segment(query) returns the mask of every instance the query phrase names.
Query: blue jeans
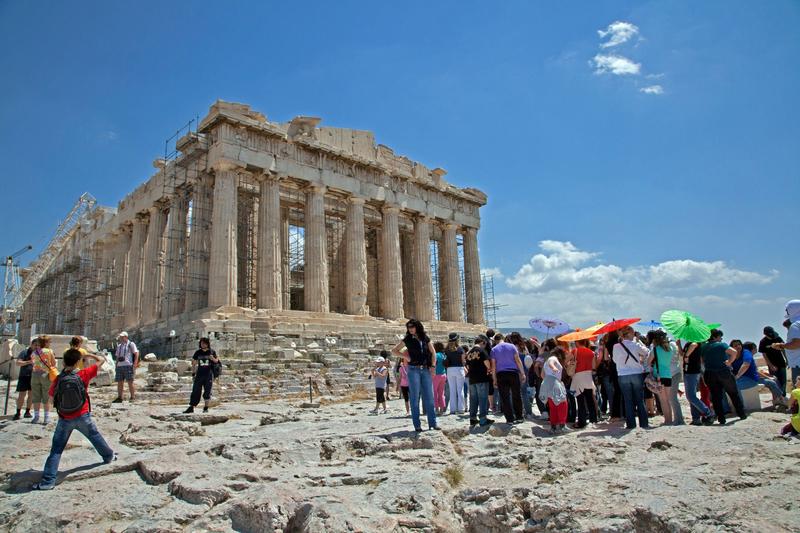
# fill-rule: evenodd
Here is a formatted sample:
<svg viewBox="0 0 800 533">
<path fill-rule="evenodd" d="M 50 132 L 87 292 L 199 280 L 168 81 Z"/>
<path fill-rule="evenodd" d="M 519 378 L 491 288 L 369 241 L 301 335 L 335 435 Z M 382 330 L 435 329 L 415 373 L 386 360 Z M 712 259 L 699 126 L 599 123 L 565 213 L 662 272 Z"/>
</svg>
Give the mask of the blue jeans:
<svg viewBox="0 0 800 533">
<path fill-rule="evenodd" d="M 428 423 L 430 429 L 437 426 L 433 394 L 432 377 L 428 368 L 419 366 L 408 366 L 407 371 L 409 387 L 410 403 L 412 421 L 415 429 L 421 429 L 419 398 L 422 398 L 423 407 L 427 415 Z"/>
<path fill-rule="evenodd" d="M 610 412 L 614 394 L 614 383 L 611 374 L 607 374 L 602 376 L 600 383 L 601 398 L 600 405 L 600 409 L 604 414 Z"/>
<path fill-rule="evenodd" d="M 643 428 L 649 427 L 648 418 L 643 396 L 644 384 L 644 374 L 635 374 L 631 375 L 622 375 L 618 377 L 618 381 L 621 391 L 625 408 L 626 426 L 629 430 L 636 427 L 636 414 L 638 412 L 639 426 Z"/>
<path fill-rule="evenodd" d="M 692 421 L 696 422 L 700 420 L 701 416 L 711 416 L 711 411 L 700 399 L 697 394 L 701 374 L 697 373 L 686 373 L 683 377 L 684 379 L 685 393 L 690 406 Z"/>
<path fill-rule="evenodd" d="M 60 418 L 53 434 L 51 450 L 45 464 L 40 484 L 44 487 L 51 487 L 55 485 L 60 459 L 73 430 L 77 430 L 87 438 L 106 463 L 113 459 L 114 453 L 98 430 L 89 413 L 75 419 L 67 420 Z"/>
<path fill-rule="evenodd" d="M 800 376 L 800 366 L 794 366 L 790 368 L 791 372 L 791 383 L 789 386 L 790 390 L 794 389 L 797 378 Z"/>
<path fill-rule="evenodd" d="M 786 394 L 787 382 L 787 370 L 785 366 L 781 368 L 776 368 L 774 373 L 774 378 L 776 382 L 782 391 Z M 793 383 L 791 388 L 795 387 Z"/>
<path fill-rule="evenodd" d="M 481 424 L 485 425 L 487 421 L 488 407 L 488 382 L 482 383 L 471 383 L 469 387 L 469 408 L 470 420 L 478 419 Z"/>
<path fill-rule="evenodd" d="M 758 380 L 754 380 L 747 376 L 742 376 L 735 381 L 739 390 L 745 390 L 761 385 L 767 386 L 772 394 L 774 398 L 781 398 L 785 397 L 785 394 L 775 381 L 771 379 L 767 379 L 760 376 Z"/>
</svg>

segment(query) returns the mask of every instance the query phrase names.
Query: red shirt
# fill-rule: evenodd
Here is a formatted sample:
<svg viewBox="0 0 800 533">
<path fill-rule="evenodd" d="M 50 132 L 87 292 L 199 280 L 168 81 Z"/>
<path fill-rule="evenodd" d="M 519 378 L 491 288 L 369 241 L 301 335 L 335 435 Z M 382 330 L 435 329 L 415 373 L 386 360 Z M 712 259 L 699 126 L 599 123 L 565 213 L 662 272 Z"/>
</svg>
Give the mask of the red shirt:
<svg viewBox="0 0 800 533">
<path fill-rule="evenodd" d="M 575 372 L 592 371 L 593 364 L 593 360 L 595 356 L 594 352 L 590 349 L 583 346 L 579 346 L 576 350 L 576 358 L 577 360 Z"/>
<path fill-rule="evenodd" d="M 82 408 L 77 412 L 67 415 L 63 415 L 59 414 L 59 417 L 68 420 L 75 419 L 90 412 L 90 406 L 88 390 L 90 381 L 97 376 L 98 365 L 94 364 L 77 372 L 77 374 L 81 379 L 86 387 L 87 399 Z M 53 398 L 57 381 L 57 379 L 51 383 L 49 391 L 49 396 Z"/>
</svg>

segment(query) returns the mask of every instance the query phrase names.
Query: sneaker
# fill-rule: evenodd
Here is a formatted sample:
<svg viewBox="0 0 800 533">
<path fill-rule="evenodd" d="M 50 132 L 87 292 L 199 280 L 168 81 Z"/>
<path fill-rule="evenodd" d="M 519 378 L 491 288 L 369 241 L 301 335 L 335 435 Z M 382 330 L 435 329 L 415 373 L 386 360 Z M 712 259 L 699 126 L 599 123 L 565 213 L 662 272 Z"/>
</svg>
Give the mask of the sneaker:
<svg viewBox="0 0 800 533">
<path fill-rule="evenodd" d="M 701 422 L 702 425 L 708 426 L 713 425 L 714 421 L 714 417 L 710 415 L 708 416 L 702 417 Z"/>
<path fill-rule="evenodd" d="M 15 421 L 20 420 L 20 414 L 18 411 L 11 419 Z"/>
<path fill-rule="evenodd" d="M 388 410 L 386 409 L 385 409 L 381 411 L 381 414 L 388 414 Z"/>
<path fill-rule="evenodd" d="M 32 416 L 33 415 L 29 412 L 31 411 L 25 411 L 23 418 L 31 418 Z"/>
<path fill-rule="evenodd" d="M 208 406 L 204 406 L 203 411 L 203 413 L 208 413 L 209 409 L 209 407 Z"/>
<path fill-rule="evenodd" d="M 40 483 L 35 483 L 35 484 L 31 486 L 31 490 L 44 491 L 48 490 L 52 490 L 54 489 L 54 485 L 43 485 Z"/>
<path fill-rule="evenodd" d="M 117 457 L 115 452 L 110 458 L 102 460 L 104 464 L 109 464 L 117 460 Z"/>
<path fill-rule="evenodd" d="M 433 426 L 429 428 L 429 430 L 440 431 L 442 430 L 442 428 L 438 426 Z"/>
<path fill-rule="evenodd" d="M 112 403 L 122 403 L 123 401 L 121 397 L 117 397 L 116 399 L 111 402 Z"/>
<path fill-rule="evenodd" d="M 378 413 L 378 409 L 374 409 L 368 412 L 370 413 L 368 414 L 373 415 L 377 415 Z"/>
<path fill-rule="evenodd" d="M 34 416 L 31 421 L 31 424 L 37 424 L 39 421 L 39 416 Z"/>
<path fill-rule="evenodd" d="M 182 413 L 186 414 L 190 414 L 194 412 L 194 407 L 192 406 L 190 406 Z"/>
<path fill-rule="evenodd" d="M 48 425 L 49 423 L 49 418 L 46 416 L 45 416 L 42 421 L 42 425 Z"/>
<path fill-rule="evenodd" d="M 516 419 L 512 422 L 512 423 L 516 425 L 519 424 L 524 423 L 524 419 L 520 418 Z"/>
</svg>

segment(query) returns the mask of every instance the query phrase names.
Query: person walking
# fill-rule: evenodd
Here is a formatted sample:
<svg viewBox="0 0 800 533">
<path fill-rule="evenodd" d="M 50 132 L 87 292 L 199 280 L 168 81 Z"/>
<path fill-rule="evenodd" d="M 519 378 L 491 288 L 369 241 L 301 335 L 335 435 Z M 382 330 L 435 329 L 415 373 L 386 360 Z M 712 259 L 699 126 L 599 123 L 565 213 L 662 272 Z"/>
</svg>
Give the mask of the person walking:
<svg viewBox="0 0 800 533">
<path fill-rule="evenodd" d="M 20 419 L 20 416 L 23 405 L 25 405 L 25 412 L 23 418 L 31 418 L 32 397 L 31 388 L 31 381 L 33 365 L 33 361 L 32 357 L 37 345 L 35 338 L 27 348 L 22 350 L 17 356 L 16 365 L 20 367 L 16 388 L 18 394 L 16 402 L 16 412 L 12 419 L 16 421 Z"/>
<path fill-rule="evenodd" d="M 704 379 L 710 390 L 712 404 L 719 424 L 723 426 L 726 422 L 726 414 L 723 405 L 723 394 L 727 393 L 734 405 L 734 409 L 739 418 L 743 420 L 747 418 L 741 397 L 732 371 L 731 366 L 737 355 L 737 351 L 722 341 L 723 333 L 720 329 L 712 329 L 709 341 L 702 346 L 701 355 L 705 369 Z"/>
<path fill-rule="evenodd" d="M 758 347 L 758 352 L 761 353 L 767 364 L 770 373 L 783 391 L 786 393 L 788 385 L 787 378 L 787 366 L 788 364 L 784 350 L 779 350 L 771 347 L 776 343 L 784 343 L 783 339 L 779 336 L 771 326 L 764 326 L 763 331 L 764 336 L 760 341 Z"/>
<path fill-rule="evenodd" d="M 576 363 L 574 375 L 572 376 L 571 389 L 574 393 L 577 403 L 577 420 L 576 429 L 585 428 L 588 422 L 597 423 L 597 413 L 595 408 L 596 404 L 594 398 L 596 389 L 593 378 L 593 372 L 596 367 L 597 360 L 594 352 L 590 349 L 588 340 L 578 340 L 576 344 L 575 354 L 576 358 Z"/>
<path fill-rule="evenodd" d="M 436 357 L 432 342 L 425 332 L 423 324 L 419 320 L 411 318 L 406 325 L 406 336 L 391 350 L 395 355 L 402 356 L 407 363 L 407 369 L 410 397 L 410 407 L 413 425 L 416 432 L 422 432 L 419 403 L 421 398 L 427 417 L 429 429 L 434 430 L 440 430 L 437 424 L 433 395 L 432 377 L 435 371 Z M 405 347 L 406 351 L 400 351 Z"/>
<path fill-rule="evenodd" d="M 566 388 L 562 382 L 563 368 L 566 354 L 562 348 L 554 347 L 547 352 L 547 358 L 543 367 L 543 380 L 538 394 L 541 400 L 547 403 L 547 409 L 550 426 L 550 433 L 555 434 L 563 430 L 566 426 L 568 410 Z"/>
<path fill-rule="evenodd" d="M 135 401 L 135 372 L 139 365 L 139 354 L 138 349 L 133 341 L 129 340 L 127 332 L 123 331 L 118 335 L 119 343 L 115 352 L 115 381 L 117 384 L 117 398 L 111 403 L 122 403 L 123 399 L 124 382 L 128 383 L 131 403 Z"/>
<path fill-rule="evenodd" d="M 201 392 L 204 403 L 203 413 L 208 412 L 211 396 L 214 376 L 213 369 L 214 365 L 220 362 L 215 351 L 211 347 L 209 338 L 204 337 L 200 339 L 198 348 L 192 357 L 192 367 L 193 385 L 190 397 L 189 407 L 183 413 L 193 413 L 195 408 L 199 403 L 201 396 Z"/>
<path fill-rule="evenodd" d="M 449 391 L 450 414 L 463 414 L 465 410 L 464 391 L 463 393 L 465 376 L 464 367 L 464 351 L 459 345 L 459 335 L 451 332 L 448 336 L 448 342 L 444 352 L 446 358 L 445 363 L 447 370 L 447 380 Z"/>
<path fill-rule="evenodd" d="M 634 330 L 629 325 L 620 330 L 620 338 L 618 343 L 613 346 L 612 358 L 617 370 L 618 382 L 621 392 L 624 405 L 626 424 L 626 429 L 635 429 L 637 414 L 640 428 L 649 428 L 648 415 L 644 400 L 644 366 L 642 361 L 649 356 L 649 351 L 642 343 L 635 339 Z"/>
<path fill-rule="evenodd" d="M 68 349 L 64 355 L 64 369 L 50 386 L 48 395 L 53 398 L 59 418 L 52 440 L 51 449 L 43 470 L 41 480 L 32 486 L 32 490 L 52 490 L 55 486 L 61 456 L 66 447 L 73 430 L 77 430 L 87 438 L 99 454 L 106 465 L 115 459 L 114 452 L 100 433 L 91 416 L 91 401 L 89 395 L 89 383 L 97 376 L 98 366 L 102 367 L 105 362 L 104 358 L 90 354 L 85 357 L 93 359 L 95 363 L 81 370 L 77 370 L 77 366 L 84 356 L 81 352 L 75 349 Z"/>
<path fill-rule="evenodd" d="M 434 399 L 434 403 L 437 415 L 444 414 L 446 405 L 445 392 L 447 381 L 447 371 L 446 362 L 447 358 L 444 352 L 445 350 L 444 344 L 438 341 L 434 343 L 434 349 L 436 353 L 436 362 L 435 373 L 433 377 Z"/>
<path fill-rule="evenodd" d="M 520 387 L 526 380 L 524 368 L 515 345 L 515 341 L 521 341 L 520 333 L 514 332 L 509 335 L 507 339 L 499 342 L 492 350 L 490 355 L 491 367 L 496 393 L 500 399 L 501 408 L 507 423 L 512 424 L 517 424 L 524 421 L 523 415 L 521 391 Z"/>
<path fill-rule="evenodd" d="M 46 336 L 39 336 L 36 343 L 36 348 L 32 355 L 32 366 L 31 385 L 32 405 L 34 413 L 30 423 L 38 423 L 40 418 L 40 407 L 43 406 L 44 414 L 42 422 L 45 425 L 49 423 L 50 400 L 49 401 L 48 391 L 51 385 L 50 374 L 57 374 L 57 365 L 54 354 L 50 348 L 50 337 Z"/>
</svg>

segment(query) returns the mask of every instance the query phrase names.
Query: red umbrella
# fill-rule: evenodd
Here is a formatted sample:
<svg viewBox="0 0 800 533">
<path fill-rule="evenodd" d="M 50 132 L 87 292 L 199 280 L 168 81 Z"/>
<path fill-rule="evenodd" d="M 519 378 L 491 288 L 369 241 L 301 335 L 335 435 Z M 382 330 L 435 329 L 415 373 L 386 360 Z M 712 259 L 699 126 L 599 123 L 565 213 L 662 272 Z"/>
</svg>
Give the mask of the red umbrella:
<svg viewBox="0 0 800 533">
<path fill-rule="evenodd" d="M 622 328 L 636 323 L 640 321 L 640 318 L 626 318 L 624 319 L 619 319 L 613 320 L 594 332 L 594 335 L 599 335 L 618 330 Z"/>
</svg>

